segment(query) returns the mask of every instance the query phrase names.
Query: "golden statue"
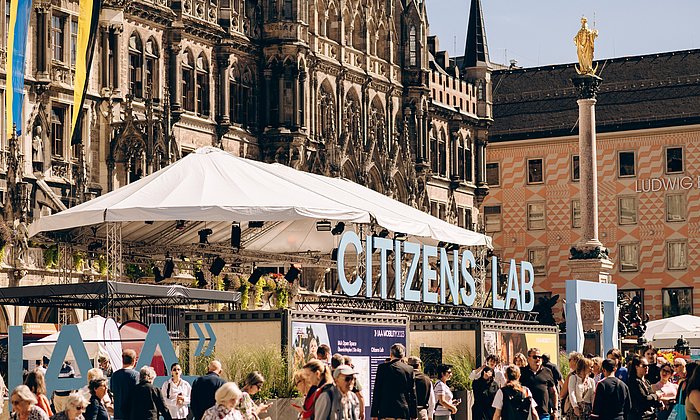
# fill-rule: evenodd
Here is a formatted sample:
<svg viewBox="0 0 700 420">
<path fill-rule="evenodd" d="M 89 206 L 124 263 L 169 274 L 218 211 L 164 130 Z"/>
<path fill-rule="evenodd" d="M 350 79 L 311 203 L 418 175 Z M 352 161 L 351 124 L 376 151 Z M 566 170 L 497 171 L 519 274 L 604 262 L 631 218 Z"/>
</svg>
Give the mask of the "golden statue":
<svg viewBox="0 0 700 420">
<path fill-rule="evenodd" d="M 574 38 L 574 44 L 577 46 L 577 50 L 579 65 L 575 68 L 579 75 L 594 75 L 597 69 L 598 65 L 593 68 L 594 42 L 595 38 L 599 35 L 597 29 L 589 29 L 587 23 L 587 19 L 582 16 L 581 21 L 582 26 Z"/>
</svg>

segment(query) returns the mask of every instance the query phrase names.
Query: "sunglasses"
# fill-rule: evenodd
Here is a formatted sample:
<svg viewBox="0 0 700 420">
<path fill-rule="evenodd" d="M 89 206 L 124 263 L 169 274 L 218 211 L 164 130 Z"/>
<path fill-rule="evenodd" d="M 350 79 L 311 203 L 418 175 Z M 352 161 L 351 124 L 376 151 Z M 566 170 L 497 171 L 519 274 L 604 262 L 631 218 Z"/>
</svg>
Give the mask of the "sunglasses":
<svg viewBox="0 0 700 420">
<path fill-rule="evenodd" d="M 538 360 L 542 358 L 542 356 L 538 355 L 531 355 L 530 357 L 535 360 Z"/>
<path fill-rule="evenodd" d="M 681 367 L 684 365 L 680 364 L 674 364 L 674 367 Z"/>
<path fill-rule="evenodd" d="M 76 408 L 76 409 L 82 411 L 86 410 L 86 406 L 82 405 L 77 407 Z"/>
<path fill-rule="evenodd" d="M 647 364 L 641 364 L 640 367 L 644 368 L 648 368 L 650 366 Z"/>
<path fill-rule="evenodd" d="M 662 369 L 662 373 L 671 374 L 673 373 L 672 370 L 668 369 Z"/>
<path fill-rule="evenodd" d="M 346 376 L 344 379 L 345 382 L 349 383 L 353 381 L 355 379 L 354 376 Z"/>
<path fill-rule="evenodd" d="M 22 400 L 14 399 L 10 401 L 12 405 L 18 405 L 23 402 L 22 401 Z"/>
</svg>

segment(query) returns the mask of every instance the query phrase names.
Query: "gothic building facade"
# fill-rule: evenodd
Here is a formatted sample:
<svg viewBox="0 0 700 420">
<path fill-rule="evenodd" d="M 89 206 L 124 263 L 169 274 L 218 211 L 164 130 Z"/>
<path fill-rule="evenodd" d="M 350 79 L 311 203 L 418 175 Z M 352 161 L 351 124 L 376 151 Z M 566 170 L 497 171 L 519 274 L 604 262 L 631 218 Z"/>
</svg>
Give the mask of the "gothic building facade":
<svg viewBox="0 0 700 420">
<path fill-rule="evenodd" d="M 13 165 L 18 169 L 5 178 L 4 199 L 22 196 L 4 217 L 30 221 L 127 184 L 161 168 L 201 146 L 214 145 L 244 157 L 283 164 L 324 175 L 345 177 L 466 228 L 476 228 L 479 204 L 486 194 L 485 149 L 491 119 L 491 72 L 479 0 L 472 0 L 465 56 L 455 61 L 439 50 L 438 40 L 430 36 L 424 0 L 107 0 L 103 4 L 84 109 L 73 110 L 78 2 L 73 0 L 35 0 L 31 14 L 22 134 L 15 140 L 2 138 L 4 148 L 15 142 L 14 152 L 3 154 L 2 170 Z M 82 111 L 81 144 L 70 144 L 72 115 Z M 0 22 L 6 36 L 9 22 Z M 3 2 L 6 17 L 9 2 Z M 0 62 L 0 74 L 7 63 Z"/>
</svg>

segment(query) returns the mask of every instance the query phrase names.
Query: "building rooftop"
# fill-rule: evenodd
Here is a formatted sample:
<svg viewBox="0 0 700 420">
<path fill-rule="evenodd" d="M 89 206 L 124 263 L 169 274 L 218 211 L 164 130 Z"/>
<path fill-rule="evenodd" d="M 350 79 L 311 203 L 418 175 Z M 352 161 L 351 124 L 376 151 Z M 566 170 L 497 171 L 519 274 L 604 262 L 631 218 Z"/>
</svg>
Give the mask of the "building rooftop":
<svg viewBox="0 0 700 420">
<path fill-rule="evenodd" d="M 599 60 L 597 73 L 603 80 L 597 96 L 596 112 L 597 132 L 603 132 L 693 124 L 700 123 L 700 49 Z M 519 68 L 494 71 L 492 75 L 494 119 L 489 138 L 493 142 L 532 138 L 574 135 L 578 133 L 577 121 L 578 117 L 577 93 L 570 79 L 577 75 L 573 63 L 532 68 Z"/>
</svg>

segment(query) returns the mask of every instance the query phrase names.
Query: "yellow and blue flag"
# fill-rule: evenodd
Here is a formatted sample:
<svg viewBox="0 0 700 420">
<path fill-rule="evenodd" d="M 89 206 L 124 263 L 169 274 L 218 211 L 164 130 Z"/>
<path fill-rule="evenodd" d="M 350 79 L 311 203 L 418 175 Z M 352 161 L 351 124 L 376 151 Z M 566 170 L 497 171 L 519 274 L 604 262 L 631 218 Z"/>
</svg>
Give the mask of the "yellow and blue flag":
<svg viewBox="0 0 700 420">
<path fill-rule="evenodd" d="M 22 112 L 24 96 L 25 68 L 25 61 L 31 5 L 32 0 L 10 0 L 10 6 L 7 51 L 6 61 L 7 65 L 6 84 L 6 131 L 9 139 L 13 134 L 13 125 L 17 128 L 17 134 L 21 133 L 22 123 Z"/>
<path fill-rule="evenodd" d="M 71 145 L 82 144 L 82 135 L 81 128 L 83 115 L 82 108 L 85 98 L 93 55 L 98 26 L 101 4 L 101 0 L 79 0 L 79 11 L 76 54 L 76 64 L 73 107 L 71 130 Z"/>
</svg>

